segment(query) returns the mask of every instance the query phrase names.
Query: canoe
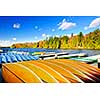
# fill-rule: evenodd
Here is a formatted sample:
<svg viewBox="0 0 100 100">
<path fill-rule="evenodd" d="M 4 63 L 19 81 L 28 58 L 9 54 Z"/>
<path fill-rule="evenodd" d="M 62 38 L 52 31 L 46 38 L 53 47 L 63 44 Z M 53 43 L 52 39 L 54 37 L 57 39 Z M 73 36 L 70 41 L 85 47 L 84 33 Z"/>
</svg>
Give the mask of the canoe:
<svg viewBox="0 0 100 100">
<path fill-rule="evenodd" d="M 29 83 L 34 82 L 34 83 L 38 83 L 42 82 L 38 76 L 28 68 L 26 67 L 14 64 L 5 64 L 7 65 L 3 65 L 2 71 L 2 75 L 5 81 L 5 82 L 14 83 L 27 83 L 25 82 Z"/>
<path fill-rule="evenodd" d="M 96 82 L 100 83 L 100 69 L 95 67 L 82 62 L 66 59 L 55 59 L 51 60 L 36 60 L 26 61 L 11 63 L 3 64 L 2 67 L 2 75 L 5 82 L 14 83 L 98 83 Z"/>
<path fill-rule="evenodd" d="M 15 55 L 18 61 L 23 61 L 21 57 L 19 57 L 21 56 L 17 54 Z"/>
<path fill-rule="evenodd" d="M 15 55 L 10 55 L 12 62 L 17 62 L 18 61 Z"/>
<path fill-rule="evenodd" d="M 7 60 L 5 56 L 3 55 L 1 55 L 1 59 L 2 63 L 7 63 Z"/>
<path fill-rule="evenodd" d="M 47 60 L 40 60 L 37 62 L 45 64 L 46 65 L 47 65 L 52 68 L 56 71 L 58 72 L 63 76 L 70 82 L 74 83 L 78 82 L 82 82 L 82 83 L 84 82 L 75 75 L 69 71 L 65 69 L 60 66 L 50 62 Z M 29 61 L 32 62 L 34 61 Z"/>
<path fill-rule="evenodd" d="M 57 73 L 59 72 L 55 70 L 49 66 L 43 63 L 38 62 L 34 61 L 29 61 L 31 62 L 27 62 L 33 65 L 34 67 L 35 65 L 38 66 L 40 68 L 44 69 L 46 71 L 53 76 L 55 76 L 53 77 L 57 80 L 59 80 L 59 82 L 63 82 L 63 83 L 67 82 L 68 84 L 69 81 L 59 73 Z M 27 63 L 26 62 L 26 64 L 27 64 Z"/>
<path fill-rule="evenodd" d="M 78 53 L 76 54 L 71 54 L 65 55 L 57 56 L 58 59 L 65 59 L 63 58 L 67 59 L 77 57 L 83 57 L 87 55 L 84 53 Z"/>
<path fill-rule="evenodd" d="M 88 63 L 89 64 L 96 62 L 97 62 L 97 59 L 92 58 L 88 58 L 86 57 L 84 58 L 71 58 L 72 60 L 76 60 Z"/>
<path fill-rule="evenodd" d="M 27 61 L 27 59 L 23 56 L 25 55 L 21 55 L 20 53 L 20 56 L 23 61 Z"/>
<path fill-rule="evenodd" d="M 22 55 L 26 58 L 25 59 L 29 60 L 33 60 L 27 55 Z"/>
<path fill-rule="evenodd" d="M 12 61 L 10 56 L 6 55 L 5 56 L 7 60 L 7 63 L 11 63 Z"/>
<path fill-rule="evenodd" d="M 31 53 L 31 55 L 44 55 L 46 53 L 44 52 L 33 52 L 35 53 Z"/>
</svg>

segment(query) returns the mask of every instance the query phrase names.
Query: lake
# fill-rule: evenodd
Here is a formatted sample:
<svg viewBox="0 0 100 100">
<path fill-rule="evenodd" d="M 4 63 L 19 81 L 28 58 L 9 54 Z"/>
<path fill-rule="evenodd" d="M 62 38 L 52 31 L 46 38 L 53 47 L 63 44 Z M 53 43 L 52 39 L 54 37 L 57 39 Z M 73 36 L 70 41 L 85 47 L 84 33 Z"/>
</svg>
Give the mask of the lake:
<svg viewBox="0 0 100 100">
<path fill-rule="evenodd" d="M 18 49 L 14 48 L 13 49 L 11 48 L 0 48 L 5 52 L 10 51 L 14 51 L 12 50 L 17 51 L 31 52 L 57 52 L 55 53 L 62 52 L 68 52 L 69 54 L 80 53 L 85 53 L 89 56 L 98 55 L 100 54 L 100 50 L 70 50 L 56 49 L 51 49 L 37 48 L 16 48 Z"/>
</svg>

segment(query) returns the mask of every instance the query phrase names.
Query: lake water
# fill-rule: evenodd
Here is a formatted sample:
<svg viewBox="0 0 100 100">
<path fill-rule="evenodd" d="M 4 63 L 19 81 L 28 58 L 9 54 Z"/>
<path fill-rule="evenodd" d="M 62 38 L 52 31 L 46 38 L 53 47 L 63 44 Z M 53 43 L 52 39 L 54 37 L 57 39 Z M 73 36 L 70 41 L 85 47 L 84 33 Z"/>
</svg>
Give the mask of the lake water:
<svg viewBox="0 0 100 100">
<path fill-rule="evenodd" d="M 55 49 L 46 49 L 42 48 L 44 49 L 38 48 L 16 48 L 18 49 L 14 48 L 16 49 L 6 48 L 0 48 L 5 52 L 6 52 L 10 50 L 11 52 L 12 50 L 19 51 L 32 52 L 57 52 L 55 53 L 62 52 L 68 52 L 69 54 L 80 53 L 85 53 L 89 56 L 95 55 L 99 55 L 100 54 L 100 50 L 69 50 Z"/>
</svg>

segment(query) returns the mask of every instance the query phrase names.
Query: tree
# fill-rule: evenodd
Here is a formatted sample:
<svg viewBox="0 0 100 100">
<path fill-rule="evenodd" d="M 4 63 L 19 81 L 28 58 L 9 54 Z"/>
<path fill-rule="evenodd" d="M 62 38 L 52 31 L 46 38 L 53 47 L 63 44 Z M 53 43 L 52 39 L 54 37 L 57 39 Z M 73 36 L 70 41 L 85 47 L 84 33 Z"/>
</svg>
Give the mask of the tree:
<svg viewBox="0 0 100 100">
<path fill-rule="evenodd" d="M 61 44 L 61 48 L 66 48 L 68 43 L 69 37 L 67 36 L 63 36 L 60 38 Z"/>
<path fill-rule="evenodd" d="M 58 37 L 54 37 L 52 47 L 54 48 L 52 49 L 56 49 L 60 48 L 60 39 Z"/>
<path fill-rule="evenodd" d="M 83 35 L 83 33 L 81 31 L 78 35 L 78 46 L 81 47 L 82 47 Z"/>
<path fill-rule="evenodd" d="M 71 35 L 71 39 L 73 36 L 73 32 Z"/>
<path fill-rule="evenodd" d="M 53 39 L 54 41 L 53 37 L 50 37 L 48 41 L 49 47 L 49 48 L 53 48 L 53 47 L 52 43 L 53 45 Z"/>
</svg>

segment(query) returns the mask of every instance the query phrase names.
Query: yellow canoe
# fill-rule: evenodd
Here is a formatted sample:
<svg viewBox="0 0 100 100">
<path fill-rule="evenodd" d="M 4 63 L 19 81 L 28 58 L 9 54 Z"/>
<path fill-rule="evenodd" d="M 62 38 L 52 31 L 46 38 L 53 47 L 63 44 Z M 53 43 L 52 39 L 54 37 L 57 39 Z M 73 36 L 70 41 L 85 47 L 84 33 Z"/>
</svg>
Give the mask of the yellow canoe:
<svg viewBox="0 0 100 100">
<path fill-rule="evenodd" d="M 81 62 L 77 61 L 70 60 L 66 59 L 54 59 L 50 60 L 39 60 L 27 61 L 12 63 L 3 64 L 2 69 L 2 75 L 5 82 L 12 83 L 75 83 L 92 82 L 100 82 L 100 69 L 97 68 Z"/>
<path fill-rule="evenodd" d="M 33 83 L 38 83 L 42 82 L 40 78 L 31 70 L 27 67 L 25 66 L 21 66 L 15 63 L 10 63 L 12 64 L 4 64 L 2 68 L 2 75 L 6 83 L 7 82 L 18 83 L 21 82 L 26 83 L 29 82 L 27 83 L 35 82 Z"/>
</svg>

